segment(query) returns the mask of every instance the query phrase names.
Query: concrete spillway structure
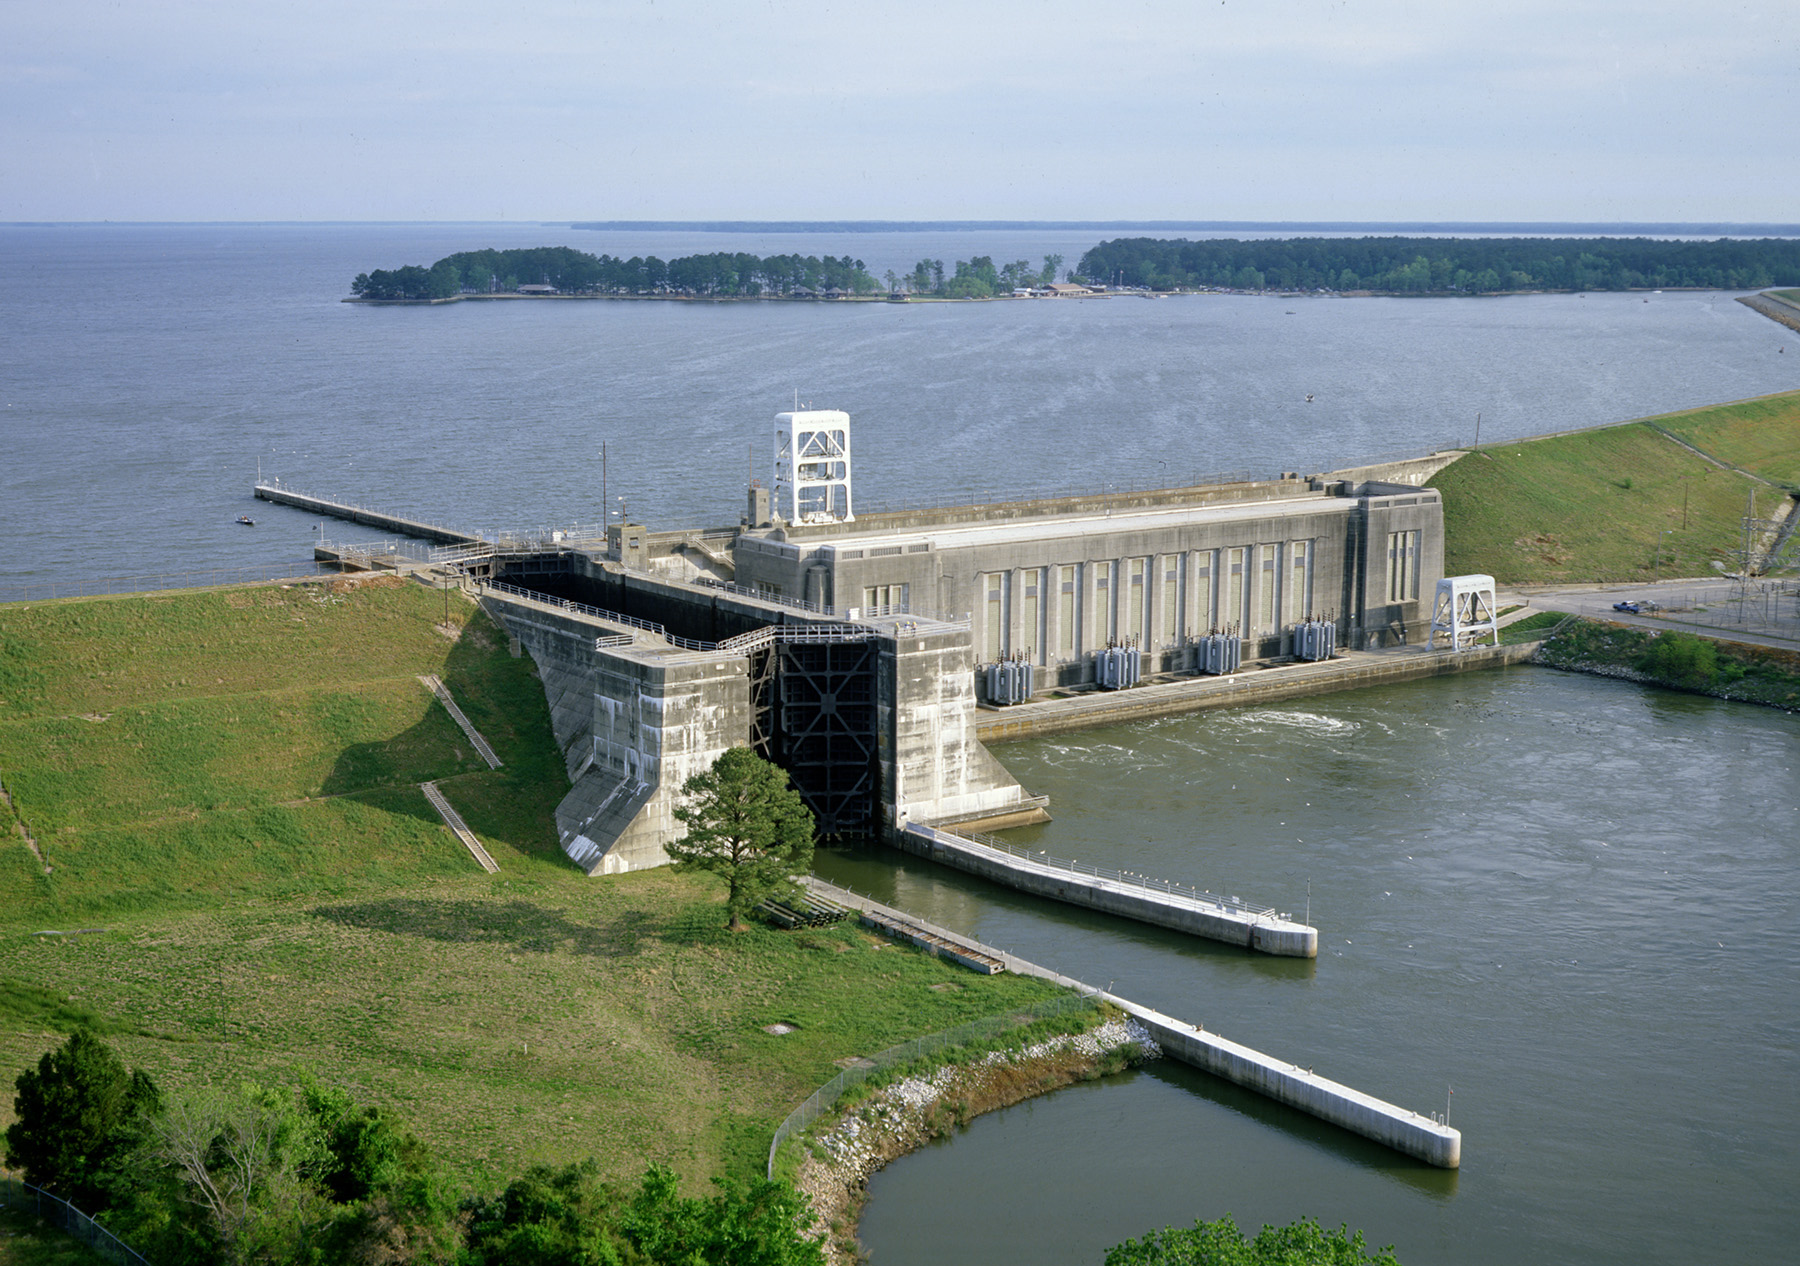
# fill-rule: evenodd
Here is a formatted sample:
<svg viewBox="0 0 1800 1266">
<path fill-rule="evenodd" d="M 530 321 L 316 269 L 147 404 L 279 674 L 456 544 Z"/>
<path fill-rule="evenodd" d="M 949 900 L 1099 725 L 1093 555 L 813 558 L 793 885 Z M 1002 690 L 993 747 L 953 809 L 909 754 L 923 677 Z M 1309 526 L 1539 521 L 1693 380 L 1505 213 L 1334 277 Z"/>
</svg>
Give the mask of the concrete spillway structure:
<svg viewBox="0 0 1800 1266">
<path fill-rule="evenodd" d="M 895 835 L 895 843 L 905 850 L 1024 892 L 1278 956 L 1317 958 L 1317 930 L 1269 910 L 1262 910 L 1172 884 L 1158 885 L 1146 879 L 1092 868 L 1082 873 L 1073 863 L 1044 858 L 921 824 L 908 823 Z"/>
</svg>

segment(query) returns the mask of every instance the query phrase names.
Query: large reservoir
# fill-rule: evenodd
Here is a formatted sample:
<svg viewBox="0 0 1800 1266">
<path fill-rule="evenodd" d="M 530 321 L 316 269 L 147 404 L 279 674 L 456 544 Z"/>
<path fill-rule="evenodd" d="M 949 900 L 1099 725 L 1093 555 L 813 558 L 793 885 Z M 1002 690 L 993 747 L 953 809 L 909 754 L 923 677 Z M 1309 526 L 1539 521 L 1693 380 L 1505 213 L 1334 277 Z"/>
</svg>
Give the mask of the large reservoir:
<svg viewBox="0 0 1800 1266">
<path fill-rule="evenodd" d="M 1410 1266 L 1562 1260 L 1589 1263 L 1783 1259 L 1800 1233 L 1793 1183 L 1800 1172 L 1800 934 L 1800 731 L 1787 714 L 1523 666 L 1254 709 L 1150 722 L 996 749 L 1027 787 L 1052 795 L 1055 823 L 1010 835 L 1065 856 L 1181 878 L 1300 912 L 1321 929 L 1317 963 L 1257 956 L 1027 899 L 905 856 L 835 856 L 820 869 L 896 905 L 1419 1111 L 1449 1111 L 1465 1139 L 1460 1173 L 1439 1172 L 1170 1063 L 979 1118 L 964 1135 L 896 1162 L 873 1181 L 862 1233 L 877 1266 L 994 1261 L 1096 1262 L 1106 1246 L 1151 1229 L 1230 1213 L 1250 1227 L 1309 1215 L 1362 1227 Z"/>
<path fill-rule="evenodd" d="M 657 529 L 737 522 L 748 475 L 769 473 L 765 419 L 799 403 L 847 410 L 858 423 L 858 504 L 969 499 L 993 492 L 1141 487 L 1218 472 L 1312 471 L 1474 440 L 1478 413 L 1483 442 L 1620 420 L 1800 387 L 1800 337 L 1718 292 L 1450 299 L 1349 299 L 1271 295 L 846 305 L 564 301 L 375 308 L 341 303 L 357 272 L 431 261 L 456 250 L 561 244 L 623 256 L 720 250 L 855 255 L 877 272 L 908 269 L 917 259 L 1078 257 L 1102 235 L 1040 232 L 807 235 L 584 233 L 557 226 L 513 225 L 0 227 L 0 439 L 0 525 L 19 546 L 0 558 L 0 592 L 57 576 L 159 574 L 307 559 L 317 520 L 299 511 L 257 509 L 248 494 L 259 469 L 297 488 L 479 531 L 599 522 L 605 499 Z M 253 531 L 233 523 L 247 509 L 259 520 Z"/>
<path fill-rule="evenodd" d="M 971 1262 L 1096 1263 L 1104 1247 L 1152 1228 L 1231 1213 L 1248 1226 L 1311 1214 L 1395 1243 L 1405 1263 L 1785 1261 L 1800 1238 L 1800 727 L 1772 711 L 1523 668 L 1007 745 L 997 753 L 1028 789 L 1051 795 L 1055 822 L 1013 837 L 1066 857 L 1170 877 L 1307 916 L 1321 931 L 1317 961 L 1268 958 L 1029 899 L 894 853 L 821 855 L 825 876 L 1409 1108 L 1449 1112 L 1465 1136 L 1461 1171 L 1436 1172 L 1174 1065 L 1020 1104 L 881 1173 L 862 1226 L 877 1266 Z M 1800 387 L 1800 338 L 1719 293 L 1403 300 L 1272 296 L 874 306 L 553 302 L 376 309 L 339 303 L 353 275 L 473 248 L 564 244 L 622 255 L 730 249 L 859 255 L 877 272 L 922 258 L 1078 256 L 1093 234 L 863 235 L 767 242 L 734 235 L 586 235 L 544 226 L 223 226 L 0 227 L 0 530 L 0 599 L 56 577 L 153 576 L 309 560 L 316 519 L 249 501 L 257 468 L 314 491 L 477 530 L 598 522 L 609 501 L 660 528 L 736 521 L 765 419 L 797 399 L 857 416 L 859 497 L 870 502 L 967 498 L 984 492 L 1142 486 L 1210 472 L 1308 470 L 1473 439 L 1477 413 L 1485 443 Z"/>
</svg>

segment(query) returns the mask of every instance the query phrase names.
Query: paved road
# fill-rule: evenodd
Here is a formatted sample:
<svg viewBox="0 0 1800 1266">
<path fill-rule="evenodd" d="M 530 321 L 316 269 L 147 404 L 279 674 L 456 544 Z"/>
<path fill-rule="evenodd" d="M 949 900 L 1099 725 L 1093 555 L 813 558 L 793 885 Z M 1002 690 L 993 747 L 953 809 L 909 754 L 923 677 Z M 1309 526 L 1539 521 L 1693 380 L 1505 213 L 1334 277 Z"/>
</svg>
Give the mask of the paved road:
<svg viewBox="0 0 1800 1266">
<path fill-rule="evenodd" d="M 1786 649 L 1800 649 L 1800 587 L 1793 582 L 1751 582 L 1748 602 L 1738 605 L 1739 584 L 1716 577 L 1671 580 L 1647 584 L 1572 585 L 1559 587 L 1517 586 L 1500 595 L 1502 607 L 1514 601 L 1528 601 L 1533 608 L 1565 611 L 1651 629 L 1677 628 L 1722 639 Z M 1665 610 L 1657 614 L 1633 615 L 1612 610 L 1612 604 L 1622 600 L 1659 602 Z M 1765 586 L 1785 589 L 1784 593 L 1765 592 Z"/>
</svg>

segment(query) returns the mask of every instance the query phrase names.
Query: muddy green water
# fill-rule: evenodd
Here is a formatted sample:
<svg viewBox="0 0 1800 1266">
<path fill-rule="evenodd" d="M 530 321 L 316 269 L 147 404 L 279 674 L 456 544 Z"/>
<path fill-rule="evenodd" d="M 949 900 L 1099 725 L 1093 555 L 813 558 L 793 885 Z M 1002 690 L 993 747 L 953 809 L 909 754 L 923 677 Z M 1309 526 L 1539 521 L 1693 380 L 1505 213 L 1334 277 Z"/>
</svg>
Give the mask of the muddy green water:
<svg viewBox="0 0 1800 1266">
<path fill-rule="evenodd" d="M 821 855 L 823 875 L 1418 1111 L 1450 1109 L 1464 1136 L 1463 1170 L 1440 1173 L 1172 1062 L 984 1116 L 954 1139 L 898 1161 L 874 1179 L 861 1233 L 876 1266 L 1001 1262 L 1098 1263 L 1107 1246 L 1154 1228 L 1230 1213 L 1248 1227 L 1308 1215 L 1361 1228 L 1407 1263 L 1793 1261 L 1800 1247 L 1800 719 L 1786 714 L 1527 666 L 1274 706 L 1169 719 L 1004 746 L 997 753 L 1030 789 L 1051 794 L 1056 822 L 1011 836 L 1064 856 L 1179 878 L 1304 914 L 1322 931 L 1317 963 L 1270 959 L 1031 899 L 896 853 Z"/>
</svg>

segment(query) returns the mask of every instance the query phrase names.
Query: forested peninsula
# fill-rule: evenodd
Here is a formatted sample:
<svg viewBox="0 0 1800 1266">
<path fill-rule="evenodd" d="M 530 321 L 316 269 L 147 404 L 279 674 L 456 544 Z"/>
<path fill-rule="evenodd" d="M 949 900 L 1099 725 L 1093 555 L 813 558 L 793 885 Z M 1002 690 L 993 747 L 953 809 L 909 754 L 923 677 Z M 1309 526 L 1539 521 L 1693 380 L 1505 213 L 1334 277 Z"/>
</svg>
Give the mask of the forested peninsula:
<svg viewBox="0 0 1800 1266">
<path fill-rule="evenodd" d="M 1800 238 L 1666 240 L 1643 238 L 1458 238 L 1394 237 L 1201 240 L 1125 238 L 1102 242 L 1086 252 L 1067 277 L 1091 287 L 1142 290 L 1310 291 L 1426 295 L 1472 295 L 1527 291 L 1571 291 L 1676 288 L 1755 290 L 1800 284 Z M 1062 256 L 1046 255 L 1040 268 L 1023 259 L 997 266 L 987 255 L 956 261 L 951 272 L 941 260 L 922 259 L 907 274 L 872 275 L 860 258 L 720 252 L 663 260 L 653 255 L 623 259 L 560 247 L 458 252 L 427 267 L 415 265 L 358 274 L 350 287 L 356 300 L 414 302 L 525 294 L 604 297 L 817 299 L 895 297 L 977 299 L 1036 293 L 1062 276 Z"/>
<path fill-rule="evenodd" d="M 1651 288 L 1755 289 L 1800 284 L 1800 240 L 1779 238 L 1705 241 L 1634 238 L 1457 238 L 1385 237 L 1248 240 L 1120 239 L 1103 242 L 1083 255 L 1075 274 L 1093 282 L 1155 290 L 1206 289 L 1313 291 L 1465 295 L 1525 291 L 1576 291 Z"/>
<path fill-rule="evenodd" d="M 417 266 L 359 274 L 351 285 L 356 298 L 375 300 L 442 300 L 467 295 L 519 292 L 523 288 L 581 295 L 686 295 L 727 297 L 869 295 L 882 289 L 860 259 L 783 255 L 764 257 L 741 253 L 702 254 L 665 261 L 653 256 L 622 259 L 560 247 L 461 252 L 445 257 L 428 268 Z"/>
</svg>

